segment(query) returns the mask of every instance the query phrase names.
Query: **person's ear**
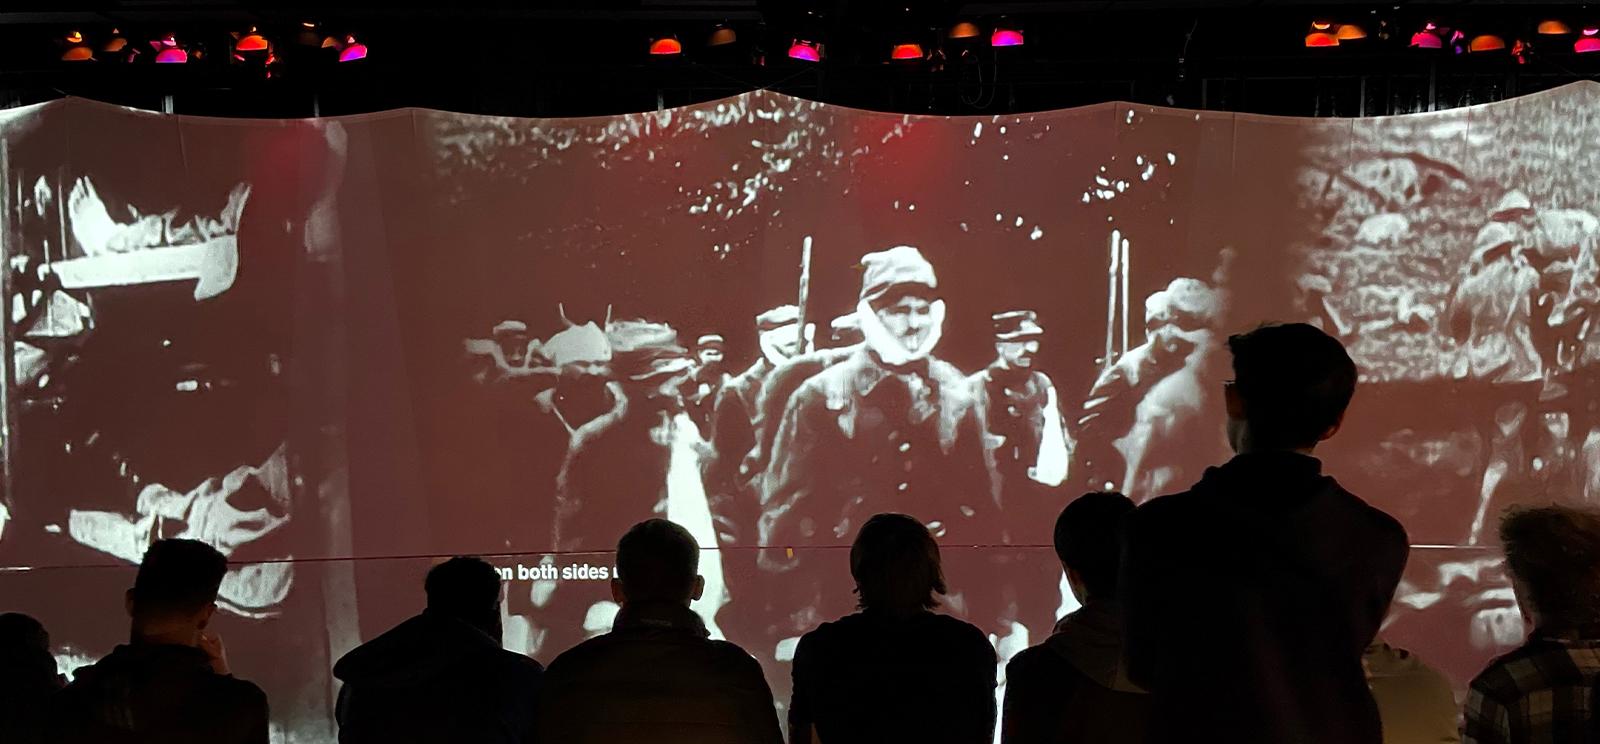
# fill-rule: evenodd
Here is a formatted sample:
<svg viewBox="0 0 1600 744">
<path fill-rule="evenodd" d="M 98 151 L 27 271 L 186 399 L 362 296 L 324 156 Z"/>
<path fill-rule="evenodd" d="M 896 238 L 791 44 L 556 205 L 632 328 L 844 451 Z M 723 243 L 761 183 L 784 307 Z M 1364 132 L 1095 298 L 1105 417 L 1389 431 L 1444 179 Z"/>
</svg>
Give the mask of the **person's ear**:
<svg viewBox="0 0 1600 744">
<path fill-rule="evenodd" d="M 619 605 L 626 604 L 626 594 L 622 583 L 620 579 L 613 578 L 610 582 L 612 599 Z"/>
<path fill-rule="evenodd" d="M 134 615 L 135 597 L 134 590 L 130 588 L 125 593 L 125 600 L 124 604 L 125 610 L 130 617 Z"/>
<path fill-rule="evenodd" d="M 1325 441 L 1333 437 L 1342 427 L 1345 415 L 1342 411 L 1336 420 L 1320 437 L 1319 441 Z"/>
<path fill-rule="evenodd" d="M 1224 387 L 1226 411 L 1229 418 L 1237 420 L 1244 420 L 1246 416 L 1245 404 L 1237 389 L 1237 385 L 1229 384 Z"/>
<path fill-rule="evenodd" d="M 694 580 L 690 597 L 691 601 L 700 600 L 704 594 L 705 584 L 705 580 L 703 576 L 697 575 Z"/>
<path fill-rule="evenodd" d="M 208 626 L 218 607 L 213 602 L 201 610 L 198 619 L 198 627 L 203 630 Z"/>
</svg>

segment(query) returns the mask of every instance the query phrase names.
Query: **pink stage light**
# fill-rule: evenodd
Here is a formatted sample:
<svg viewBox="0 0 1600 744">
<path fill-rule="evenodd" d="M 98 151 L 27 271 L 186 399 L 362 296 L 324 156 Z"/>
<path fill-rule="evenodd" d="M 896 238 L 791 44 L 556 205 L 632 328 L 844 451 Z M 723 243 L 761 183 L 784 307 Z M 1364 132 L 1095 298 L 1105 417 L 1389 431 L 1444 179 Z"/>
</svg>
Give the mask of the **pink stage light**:
<svg viewBox="0 0 1600 744">
<path fill-rule="evenodd" d="M 1024 38 L 1023 34 L 1020 30 L 1003 28 L 998 28 L 991 34 L 991 47 L 1005 47 L 1020 46 L 1024 45 Z"/>
<path fill-rule="evenodd" d="M 1414 48 L 1429 49 L 1441 49 L 1443 46 L 1443 40 L 1436 34 L 1430 31 L 1424 31 L 1416 32 L 1411 39 L 1410 46 Z"/>
<path fill-rule="evenodd" d="M 368 47 L 360 43 L 351 43 L 344 48 L 340 53 L 339 62 L 348 62 L 360 60 L 367 58 L 368 54 Z"/>
<path fill-rule="evenodd" d="M 188 54 L 184 49 L 176 47 L 172 47 L 161 50 L 157 55 L 155 59 L 155 63 L 170 64 L 184 64 L 188 62 L 189 58 Z"/>
<path fill-rule="evenodd" d="M 1574 51 L 1577 53 L 1590 53 L 1600 51 L 1600 28 L 1594 27 L 1586 27 L 1582 29 L 1582 34 L 1574 43 Z"/>
<path fill-rule="evenodd" d="M 795 39 L 787 51 L 787 56 L 793 59 L 811 62 L 820 62 L 822 55 L 820 45 L 813 42 Z"/>
</svg>

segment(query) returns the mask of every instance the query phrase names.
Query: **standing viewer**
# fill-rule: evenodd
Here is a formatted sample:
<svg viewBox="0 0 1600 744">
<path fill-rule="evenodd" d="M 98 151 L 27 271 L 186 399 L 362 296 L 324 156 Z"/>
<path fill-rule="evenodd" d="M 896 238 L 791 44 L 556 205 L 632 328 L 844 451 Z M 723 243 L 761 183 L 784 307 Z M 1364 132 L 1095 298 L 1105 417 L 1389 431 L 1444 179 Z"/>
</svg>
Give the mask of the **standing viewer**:
<svg viewBox="0 0 1600 744">
<path fill-rule="evenodd" d="M 155 542 L 143 556 L 133 588 L 126 593 L 126 607 L 132 620 L 130 640 L 94 665 L 78 670 L 73 681 L 55 697 L 44 740 L 57 744 L 268 744 L 268 701 L 259 687 L 230 675 L 221 642 L 208 628 L 215 612 L 218 589 L 227 570 L 227 561 L 215 548 L 195 540 L 168 539 Z"/>
<path fill-rule="evenodd" d="M 939 605 L 936 596 L 946 593 L 938 547 L 928 529 L 918 519 L 902 514 L 877 514 L 861 527 L 849 554 L 861 611 L 822 625 L 801 638 L 794 658 L 792 703 L 788 717 L 792 744 L 842 744 L 888 742 L 938 742 L 942 744 L 987 744 L 992 741 L 995 715 L 995 654 L 983 632 L 971 624 L 931 611 Z"/>
<path fill-rule="evenodd" d="M 542 703 L 539 741 L 566 744 L 677 744 L 778 744 L 782 739 L 771 694 L 756 660 L 735 644 L 709 639 L 705 623 L 688 606 L 704 592 L 705 580 L 698 574 L 699 546 L 687 530 L 671 521 L 652 519 L 635 525 L 618 541 L 616 557 L 618 576 L 611 581 L 612 595 L 621 606 L 611 632 L 586 641 L 560 655 L 548 666 Z"/>
<path fill-rule="evenodd" d="M 1356 367 L 1339 342 L 1308 324 L 1266 326 L 1229 339 L 1235 379 L 1225 385 L 1229 441 L 1238 456 L 1210 470 L 1188 492 L 1157 498 L 1137 509 L 1126 521 L 1123 592 L 1130 678 L 1152 693 L 1151 741 L 1302 742 L 1380 744 L 1380 716 L 1364 677 L 1360 660 L 1385 614 L 1407 558 L 1407 537 L 1400 523 L 1341 488 L 1312 455 L 1315 445 L 1337 433 L 1357 383 Z"/>
<path fill-rule="evenodd" d="M 1518 603 L 1533 630 L 1524 645 L 1492 661 L 1470 684 L 1466 703 L 1463 744 L 1559 744 L 1597 741 L 1593 737 L 1594 719 L 1600 716 L 1591 697 L 1600 681 L 1600 512 L 1554 505 L 1535 508 L 1513 508 L 1502 520 L 1499 533 Z"/>
</svg>

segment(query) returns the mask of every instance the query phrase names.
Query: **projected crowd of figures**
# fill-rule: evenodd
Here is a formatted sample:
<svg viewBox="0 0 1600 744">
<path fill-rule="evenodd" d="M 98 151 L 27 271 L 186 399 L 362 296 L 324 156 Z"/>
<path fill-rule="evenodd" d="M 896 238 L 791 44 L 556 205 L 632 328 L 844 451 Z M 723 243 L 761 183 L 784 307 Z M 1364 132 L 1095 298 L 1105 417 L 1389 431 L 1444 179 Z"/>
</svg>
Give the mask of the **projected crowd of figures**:
<svg viewBox="0 0 1600 744">
<path fill-rule="evenodd" d="M 1140 501 L 1184 488 L 1227 456 L 1220 389 L 1230 375 L 1226 336 L 1266 321 L 1310 321 L 1345 340 L 1362 369 L 1362 386 L 1344 429 L 1321 454 L 1347 488 L 1401 518 L 1417 545 L 1383 635 L 1445 669 L 1458 686 L 1525 632 L 1495 545 L 1495 520 L 1506 504 L 1557 497 L 1589 501 L 1600 487 L 1600 428 L 1592 370 L 1600 358 L 1597 161 L 1584 148 L 1597 88 L 1585 85 L 1452 113 L 1355 121 L 1258 118 L 1112 104 L 1052 113 L 918 118 L 842 109 L 763 92 L 682 109 L 602 118 L 537 121 L 408 110 L 346 119 L 276 122 L 163 117 L 69 99 L 0 117 L 6 302 L 0 525 L 0 609 L 29 611 L 49 626 L 65 673 L 122 640 L 121 598 L 143 549 L 161 536 L 204 539 L 231 557 L 219 621 L 235 671 L 267 689 L 280 742 L 332 742 L 333 659 L 417 610 L 422 572 L 442 555 L 485 554 L 505 576 L 504 643 L 544 661 L 611 626 L 612 548 L 629 525 L 657 515 L 682 523 L 701 541 L 707 590 L 694 606 L 714 635 L 738 642 L 762 662 L 782 705 L 797 636 L 854 608 L 846 549 L 866 516 L 892 510 L 920 517 L 940 538 L 950 592 L 941 608 L 983 627 L 1002 658 L 1042 639 L 1075 603 L 1049 544 L 1055 513 L 1083 491 L 1117 489 Z"/>
</svg>

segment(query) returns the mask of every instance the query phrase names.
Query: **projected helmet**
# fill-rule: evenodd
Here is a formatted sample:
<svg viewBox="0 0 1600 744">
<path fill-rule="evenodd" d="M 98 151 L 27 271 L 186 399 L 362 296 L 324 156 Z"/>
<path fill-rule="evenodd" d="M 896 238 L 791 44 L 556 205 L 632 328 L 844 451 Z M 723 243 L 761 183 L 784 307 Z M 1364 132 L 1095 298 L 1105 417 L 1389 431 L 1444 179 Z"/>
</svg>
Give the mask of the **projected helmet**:
<svg viewBox="0 0 1600 744">
<path fill-rule="evenodd" d="M 916 247 L 903 245 L 865 255 L 860 262 L 864 268 L 863 283 L 860 299 L 873 303 L 894 288 L 907 286 L 932 290 L 938 288 L 935 270 Z"/>
<path fill-rule="evenodd" d="M 1494 208 L 1490 215 L 1491 219 L 1498 221 L 1505 221 L 1516 220 L 1533 212 L 1533 206 L 1528 196 L 1520 190 L 1513 189 L 1504 195 Z"/>
</svg>

